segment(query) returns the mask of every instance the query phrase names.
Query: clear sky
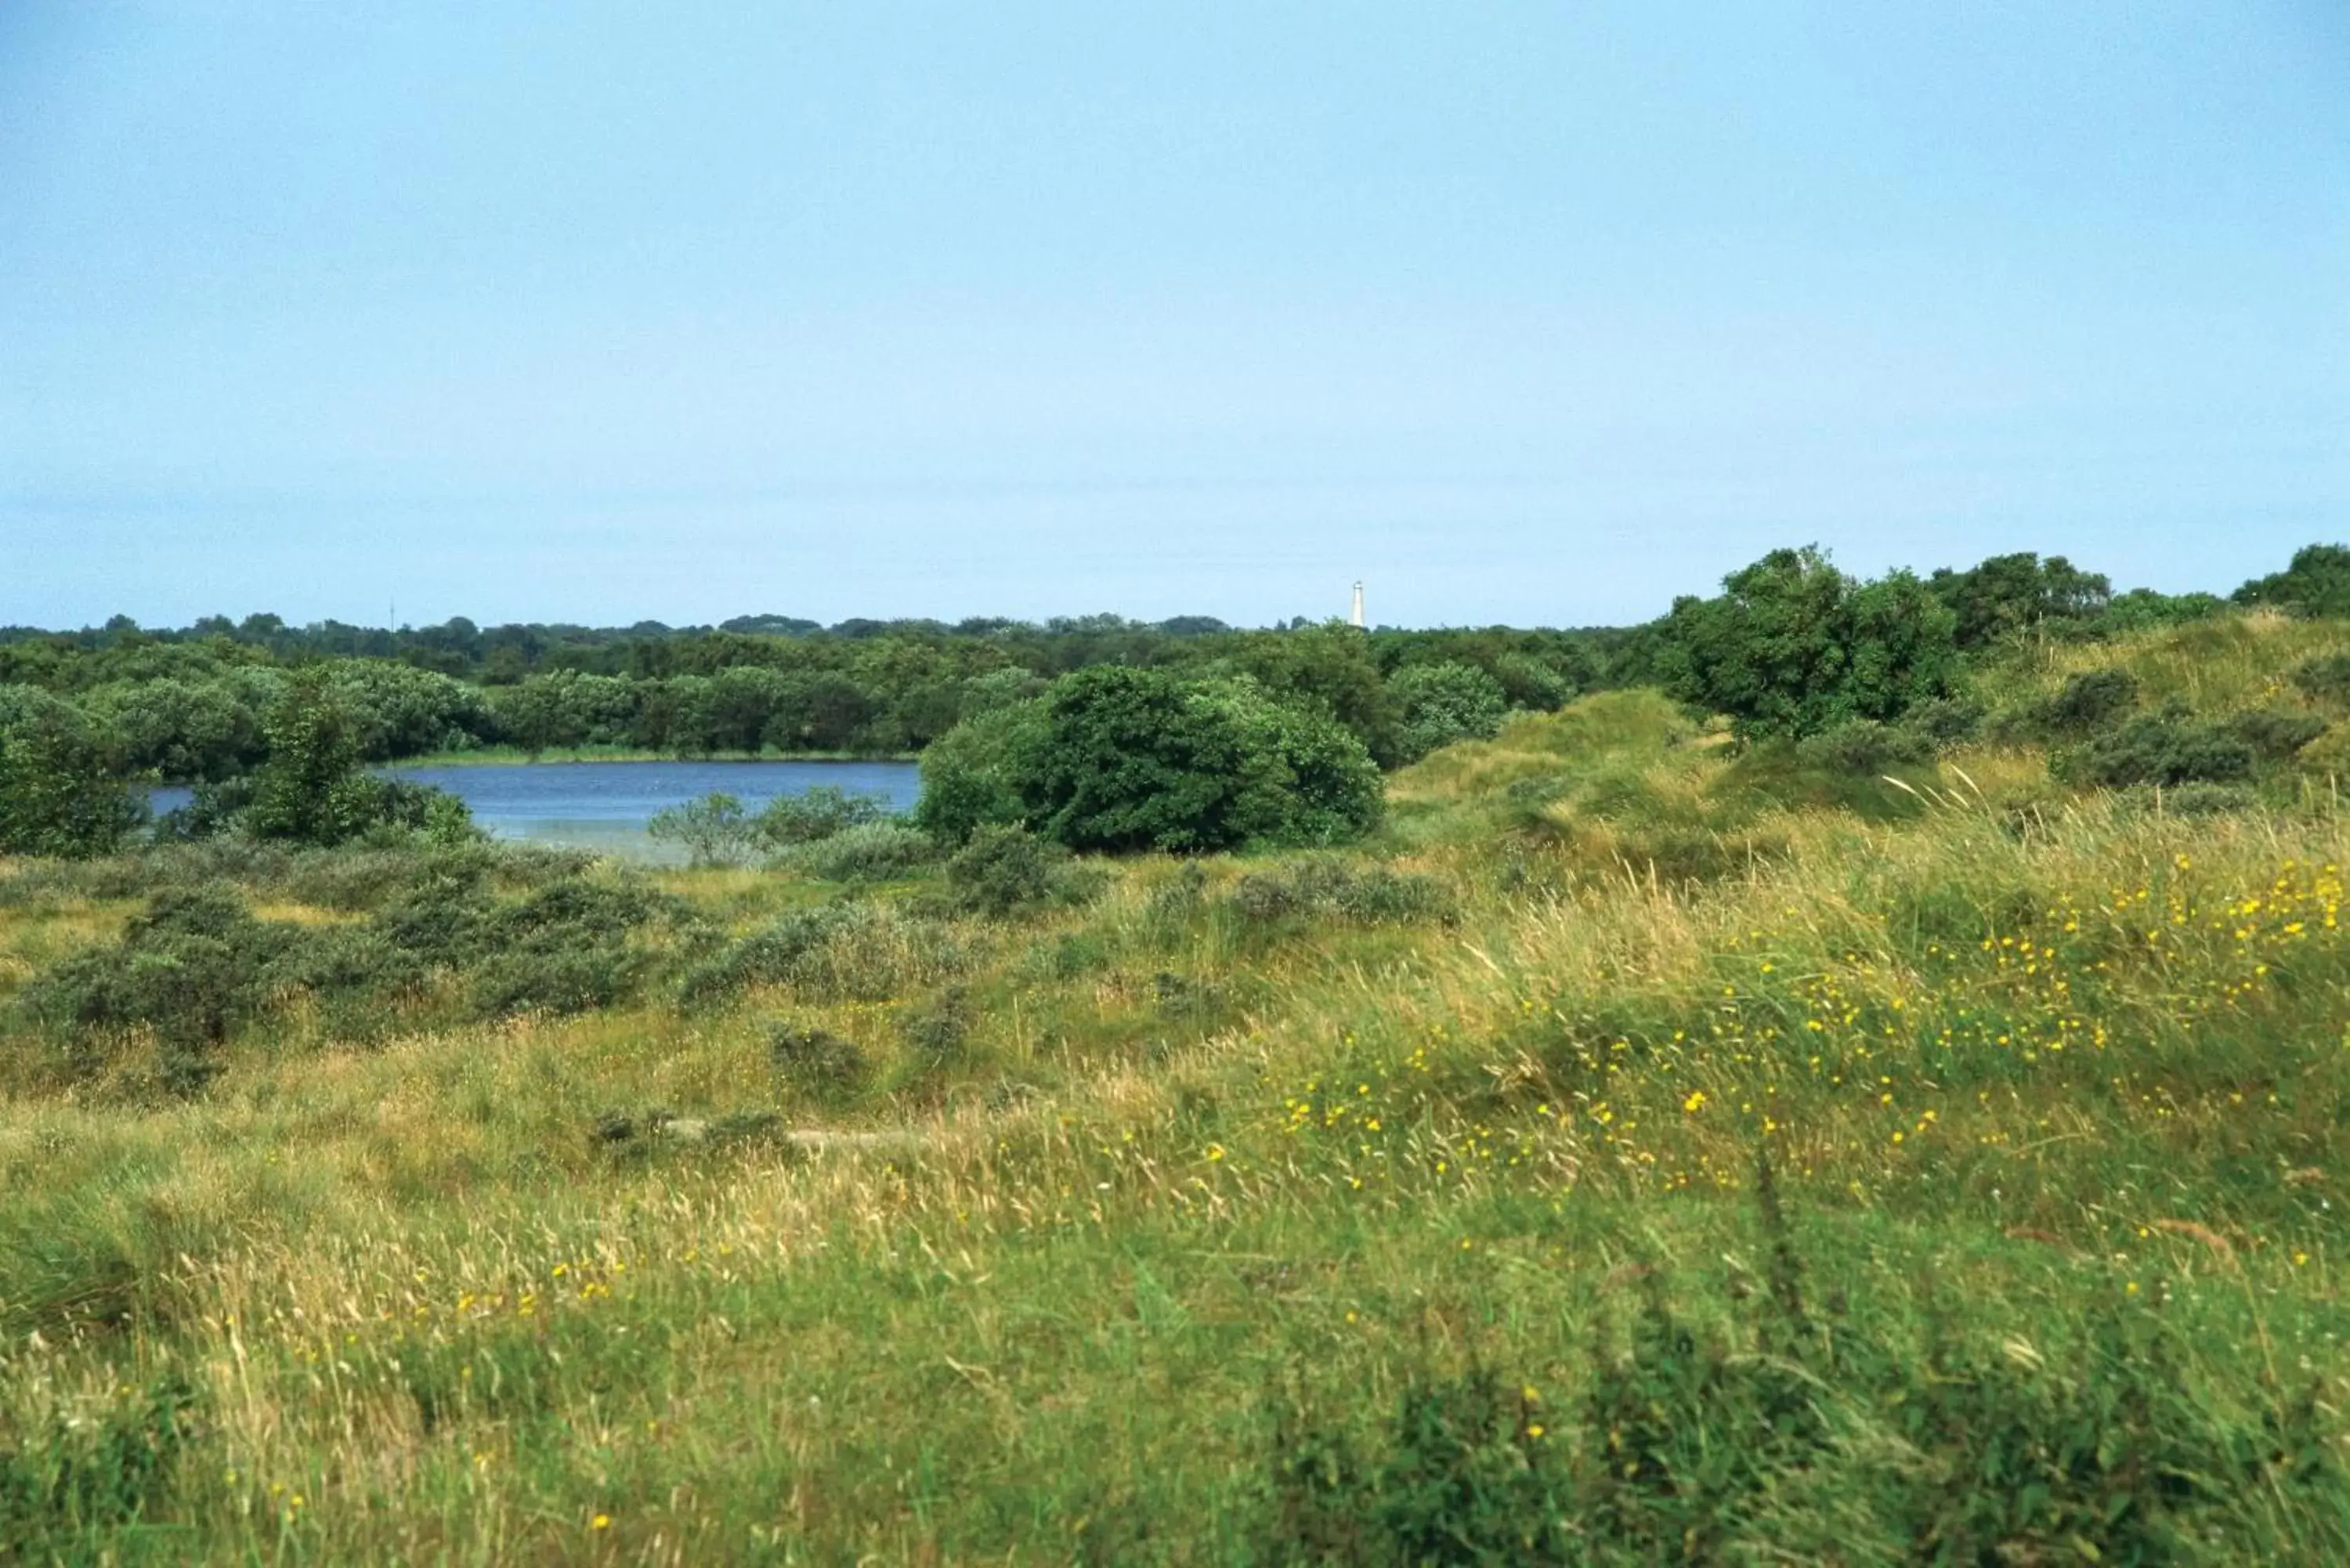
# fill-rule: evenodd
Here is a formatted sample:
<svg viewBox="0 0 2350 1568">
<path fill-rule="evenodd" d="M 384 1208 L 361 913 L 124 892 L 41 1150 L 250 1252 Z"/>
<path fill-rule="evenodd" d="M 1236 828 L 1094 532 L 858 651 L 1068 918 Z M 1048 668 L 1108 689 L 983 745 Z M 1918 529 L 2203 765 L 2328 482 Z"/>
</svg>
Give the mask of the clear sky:
<svg viewBox="0 0 2350 1568">
<path fill-rule="evenodd" d="M 0 622 L 82 624 L 121 610 L 151 625 L 270 608 L 292 619 L 707 621 L 733 615 L 1214 614 L 1237 622 L 1342 612 L 1357 576 L 1381 622 L 1577 624 L 1642 619 L 1773 545 L 1819 541 L 1853 571 L 1964 563 L 2008 548 L 2064 553 L 2128 586 L 2227 588 L 2312 540 L 2350 538 L 2350 9 L 2341 0 L 1462 4 L 534 4 L 527 0 L 0 0 Z"/>
</svg>

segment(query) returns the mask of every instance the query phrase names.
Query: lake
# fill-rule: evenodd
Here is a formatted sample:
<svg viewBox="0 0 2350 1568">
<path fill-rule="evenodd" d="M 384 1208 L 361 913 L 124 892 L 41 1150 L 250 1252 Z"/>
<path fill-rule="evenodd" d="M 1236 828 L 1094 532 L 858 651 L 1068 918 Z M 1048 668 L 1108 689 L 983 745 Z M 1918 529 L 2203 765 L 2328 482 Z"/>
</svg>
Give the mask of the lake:
<svg viewBox="0 0 2350 1568">
<path fill-rule="evenodd" d="M 496 838 L 582 846 L 637 858 L 667 858 L 645 834 L 646 824 L 656 811 L 713 793 L 730 794 L 754 812 L 778 796 L 797 794 L 820 785 L 884 797 L 894 810 L 910 810 L 920 794 L 918 765 L 900 762 L 659 761 L 466 764 L 452 766 L 391 766 L 377 770 L 380 774 L 443 789 L 465 801 L 477 823 Z M 152 808 L 159 814 L 188 801 L 189 790 L 165 786 L 151 791 Z"/>
</svg>

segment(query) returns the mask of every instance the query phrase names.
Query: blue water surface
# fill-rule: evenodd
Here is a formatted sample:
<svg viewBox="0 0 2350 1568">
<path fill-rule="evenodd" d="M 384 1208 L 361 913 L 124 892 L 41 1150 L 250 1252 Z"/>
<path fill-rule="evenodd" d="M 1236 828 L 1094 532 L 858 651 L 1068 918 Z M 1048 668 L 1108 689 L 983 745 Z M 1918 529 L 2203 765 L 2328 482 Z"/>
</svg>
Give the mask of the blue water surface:
<svg viewBox="0 0 2350 1568">
<path fill-rule="evenodd" d="M 717 792 L 733 795 L 754 813 L 777 796 L 799 794 L 819 784 L 882 797 L 893 811 L 910 810 L 920 795 L 918 767 L 911 763 L 802 761 L 660 761 L 503 763 L 447 766 L 392 766 L 377 770 L 382 775 L 442 788 L 465 801 L 477 824 L 497 838 L 574 846 L 650 858 L 656 847 L 644 831 L 654 812 Z M 167 787 L 151 791 L 151 806 L 159 814 L 188 802 L 188 789 Z"/>
</svg>

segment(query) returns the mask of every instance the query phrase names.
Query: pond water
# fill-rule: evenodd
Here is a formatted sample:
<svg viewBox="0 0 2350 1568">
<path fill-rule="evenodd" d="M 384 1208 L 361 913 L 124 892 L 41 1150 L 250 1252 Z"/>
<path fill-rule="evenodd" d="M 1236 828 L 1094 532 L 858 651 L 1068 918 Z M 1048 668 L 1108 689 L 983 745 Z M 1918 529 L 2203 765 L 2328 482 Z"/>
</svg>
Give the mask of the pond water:
<svg viewBox="0 0 2350 1568">
<path fill-rule="evenodd" d="M 900 762 L 660 761 L 657 762 L 491 763 L 446 766 L 390 766 L 378 771 L 384 775 L 444 789 L 464 800 L 480 826 L 496 838 L 582 846 L 634 857 L 660 857 L 644 828 L 654 812 L 713 793 L 731 794 L 754 813 L 777 796 L 797 794 L 820 785 L 882 796 L 895 811 L 910 809 L 920 794 L 918 765 Z M 165 786 L 151 791 L 151 805 L 158 815 L 187 802 L 189 790 Z"/>
</svg>

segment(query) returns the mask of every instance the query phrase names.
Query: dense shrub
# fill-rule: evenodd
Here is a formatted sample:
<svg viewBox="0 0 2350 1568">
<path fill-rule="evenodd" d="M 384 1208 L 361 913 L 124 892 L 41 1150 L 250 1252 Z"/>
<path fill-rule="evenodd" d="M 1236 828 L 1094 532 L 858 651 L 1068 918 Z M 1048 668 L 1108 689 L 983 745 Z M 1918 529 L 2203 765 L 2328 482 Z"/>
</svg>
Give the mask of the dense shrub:
<svg viewBox="0 0 2350 1568">
<path fill-rule="evenodd" d="M 1898 726 L 1864 720 L 1840 725 L 1804 739 L 1797 745 L 1797 756 L 1804 764 L 1845 773 L 1879 774 L 1897 766 L 1931 762 L 1935 748 L 1931 736 L 1906 722 Z"/>
<path fill-rule="evenodd" d="M 1393 753 L 1399 762 L 1409 762 L 1459 740 L 1488 738 L 1497 732 L 1509 708 L 1508 699 L 1501 684 L 1484 670 L 1460 661 L 1447 661 L 1406 667 L 1389 680 L 1389 690 L 1399 711 Z"/>
<path fill-rule="evenodd" d="M 252 778 L 199 792 L 199 802 L 173 827 L 182 836 L 230 826 L 254 837 L 320 846 L 338 846 L 370 834 L 383 843 L 414 833 L 439 842 L 459 842 L 475 836 L 467 807 L 454 796 L 412 784 L 374 778 L 361 771 L 362 732 L 349 698 L 317 671 L 303 671 L 289 678 L 266 725 L 267 758 Z"/>
<path fill-rule="evenodd" d="M 1899 727 L 1929 742 L 1935 747 L 1960 745 L 1975 739 L 1981 732 L 1987 714 L 1981 701 L 1966 697 L 1928 698 L 1912 705 L 1903 715 Z"/>
<path fill-rule="evenodd" d="M 2335 545 L 2312 545 L 2296 551 L 2285 571 L 2246 582 L 2230 596 L 2236 604 L 2272 606 L 2303 617 L 2350 618 L 2350 547 Z"/>
<path fill-rule="evenodd" d="M 755 818 L 755 835 L 765 846 L 778 850 L 828 838 L 857 827 L 879 823 L 889 814 L 887 801 L 879 795 L 849 793 L 834 786 L 818 785 L 795 795 L 777 796 Z"/>
<path fill-rule="evenodd" d="M 1665 622 L 1658 660 L 1669 692 L 1678 700 L 1730 715 L 1742 736 L 1804 736 L 1857 720 L 1895 720 L 1916 702 L 1948 693 L 1958 670 L 1953 612 L 1908 573 L 1897 573 L 1867 585 L 1854 582 L 1813 548 L 1777 551 L 1725 578 L 1722 597 L 1678 599 Z"/>
<path fill-rule="evenodd" d="M 231 890 L 216 886 L 161 891 L 129 923 L 119 940 L 72 954 L 36 979 L 25 993 L 25 1004 L 34 1016 L 54 1029 L 98 1041 L 135 1029 L 151 1030 L 162 1052 L 162 1070 L 171 1087 L 185 1090 L 201 1086 L 214 1069 L 213 1054 L 234 1030 L 260 1012 L 286 975 L 280 966 L 300 941 L 295 928 L 256 920 Z"/>
<path fill-rule="evenodd" d="M 871 821 L 811 842 L 801 842 L 779 857 L 780 862 L 806 874 L 828 880 L 849 882 L 886 881 L 907 877 L 935 862 L 941 854 L 937 842 L 918 829 L 896 821 Z"/>
<path fill-rule="evenodd" d="M 1054 900 L 1059 876 L 1068 859 L 1066 851 L 1015 825 L 983 826 L 946 863 L 946 877 L 950 897 L 958 909 L 1001 919 L 1047 904 Z"/>
<path fill-rule="evenodd" d="M 2227 723 L 2199 720 L 2175 709 L 2143 714 L 2094 736 L 2082 746 L 2052 758 L 2052 770 L 2069 781 L 2110 787 L 2143 784 L 2168 786 L 2189 783 L 2230 783 L 2250 777 L 2255 763 L 2254 750 Z"/>
<path fill-rule="evenodd" d="M 2262 758 L 2277 761 L 2290 757 L 2325 731 L 2325 721 L 2308 713 L 2272 710 L 2250 710 L 2231 716 L 2227 726 Z"/>
<path fill-rule="evenodd" d="M 918 826 L 946 844 L 960 845 L 983 825 L 1019 823 L 1029 816 L 1028 789 L 1039 757 L 1050 743 L 1046 705 L 1040 698 L 992 708 L 953 727 L 924 751 L 920 762 L 922 790 L 913 815 Z"/>
<path fill-rule="evenodd" d="M 1928 588 L 1953 612 L 1955 641 L 1960 649 L 1976 649 L 2028 630 L 2079 633 L 2087 630 L 2105 611 L 2111 599 L 2110 581 L 2102 574 L 2082 572 L 2063 556 L 2042 558 L 2032 552 L 1992 556 L 1964 571 L 1937 570 L 1928 581 Z"/>
<path fill-rule="evenodd" d="M 635 932 L 670 910 L 667 903 L 639 885 L 580 878 L 554 883 L 479 919 L 469 991 L 475 1012 L 493 1016 L 528 1011 L 576 1012 L 610 1005 L 632 993 L 649 963 L 649 956 L 630 940 Z"/>
<path fill-rule="evenodd" d="M 112 852 L 145 816 L 143 805 L 115 775 L 115 762 L 104 739 L 76 708 L 43 691 L 26 686 L 0 686 L 0 854 L 82 857 Z"/>
<path fill-rule="evenodd" d="M 2079 735 L 2102 727 L 2136 707 L 2138 694 L 2137 681 L 2126 670 L 2108 668 L 2074 674 L 2033 712 L 2034 722 L 2043 734 Z"/>
<path fill-rule="evenodd" d="M 838 1100 L 862 1088 L 870 1075 L 870 1065 L 864 1054 L 852 1043 L 824 1030 L 780 1021 L 771 1025 L 767 1036 L 769 1056 L 778 1075 L 795 1088 L 821 1101 Z"/>
<path fill-rule="evenodd" d="M 1327 716 L 1279 703 L 1251 680 L 1191 681 L 1157 670 L 1096 667 L 1066 678 L 1041 701 L 997 711 L 943 736 L 922 759 L 925 790 L 916 820 L 948 842 L 960 842 L 983 824 L 1023 823 L 1071 848 L 1120 852 L 1154 849 L 1191 853 L 1256 843 L 1328 844 L 1356 837 L 1378 818 L 1381 791 L 1376 764 L 1352 732 Z"/>
</svg>

